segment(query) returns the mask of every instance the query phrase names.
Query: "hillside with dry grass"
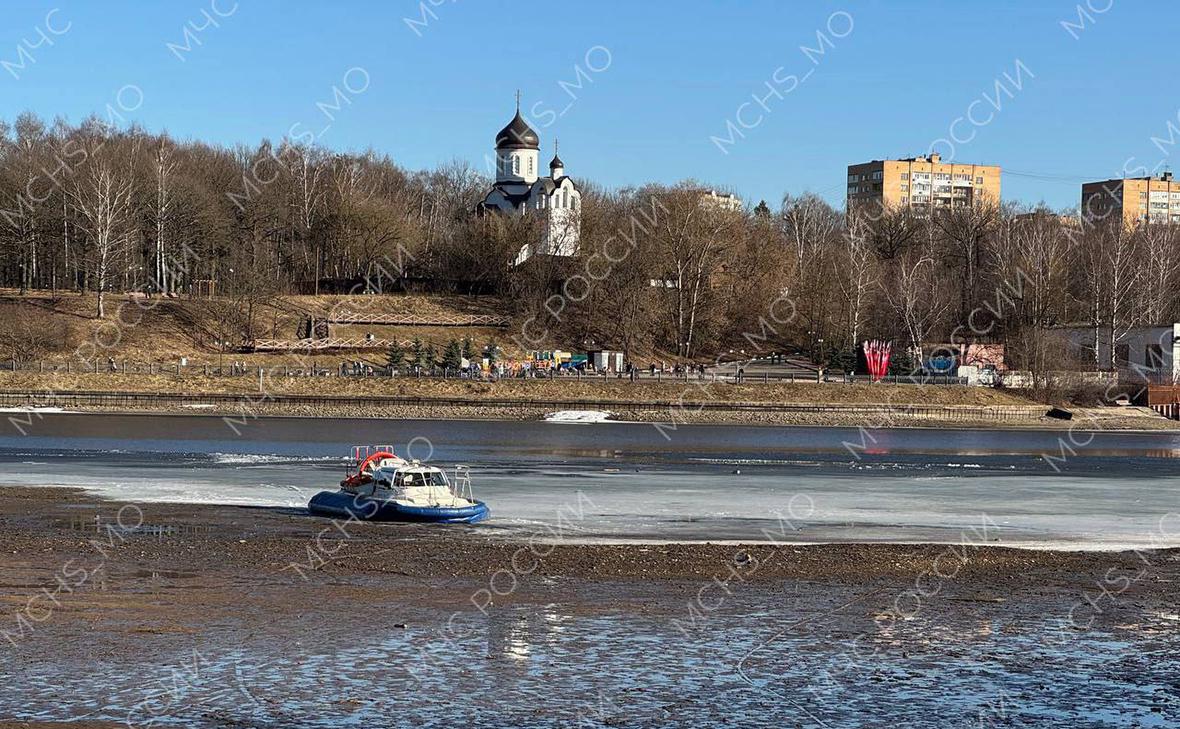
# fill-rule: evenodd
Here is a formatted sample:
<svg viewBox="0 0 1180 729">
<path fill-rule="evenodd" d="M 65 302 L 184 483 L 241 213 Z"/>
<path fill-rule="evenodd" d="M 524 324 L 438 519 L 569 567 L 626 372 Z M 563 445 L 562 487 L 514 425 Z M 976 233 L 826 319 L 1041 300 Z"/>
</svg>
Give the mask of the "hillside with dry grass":
<svg viewBox="0 0 1180 729">
<path fill-rule="evenodd" d="M 341 312 L 441 318 L 459 315 L 507 315 L 497 300 L 485 297 L 404 295 L 282 296 L 260 301 L 245 301 L 229 297 L 209 299 L 108 297 L 108 313 L 105 319 L 95 317 L 95 298 L 92 294 L 33 292 L 23 295 L 13 290 L 0 291 L 0 358 L 57 363 L 114 359 L 118 361 L 174 363 L 185 357 L 190 363 L 215 363 L 227 357 L 250 366 L 275 367 L 293 365 L 335 367 L 343 357 L 383 366 L 386 354 L 378 349 L 303 355 L 278 352 L 251 352 L 244 346 L 248 331 L 256 339 L 293 340 L 299 338 L 301 321 Z M 479 348 L 492 341 L 514 356 L 509 328 L 476 326 L 389 326 L 374 324 L 334 324 L 329 326 L 333 337 L 362 339 L 370 335 L 377 339 L 409 341 L 417 338 L 440 349 L 450 340 L 469 337 Z"/>
</svg>

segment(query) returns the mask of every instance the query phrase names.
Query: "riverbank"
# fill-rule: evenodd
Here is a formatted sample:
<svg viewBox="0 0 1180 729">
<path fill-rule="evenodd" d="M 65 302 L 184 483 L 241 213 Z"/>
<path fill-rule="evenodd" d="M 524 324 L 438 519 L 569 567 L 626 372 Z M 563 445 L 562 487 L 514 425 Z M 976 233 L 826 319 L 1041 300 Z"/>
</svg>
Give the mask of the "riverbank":
<svg viewBox="0 0 1180 729">
<path fill-rule="evenodd" d="M 1048 717 L 1081 726 L 1090 714 L 1083 695 L 1120 715 L 1172 722 L 1180 710 L 1173 696 L 1149 690 L 1175 678 L 1174 583 L 1180 576 L 1180 552 L 1055 552 L 952 545 L 706 545 L 581 545 L 499 537 L 495 528 L 332 523 L 297 510 L 200 505 L 120 504 L 57 488 L 1 488 L 0 493 L 0 662 L 7 678 L 0 685 L 0 728 L 43 729 L 64 725 L 94 729 L 168 722 L 201 729 L 237 725 L 423 724 L 443 711 L 471 725 L 721 725 L 845 725 L 887 715 L 913 725 L 934 712 L 963 724 L 997 708 L 1020 725 L 1042 725 Z M 1112 649 L 1121 657 L 1113 673 L 1096 660 Z M 988 665 L 993 686 L 978 688 L 980 664 Z M 442 683 L 461 703 L 423 690 Z"/>
<path fill-rule="evenodd" d="M 669 424 L 713 423 L 863 427 L 997 427 L 1114 430 L 1169 430 L 1180 425 L 1145 408 L 1127 407 L 1074 408 L 1070 420 L 1048 417 L 1049 408 L 1012 392 L 983 388 L 937 385 L 781 383 L 732 384 L 721 381 L 630 382 L 608 379 L 505 380 L 493 382 L 407 378 L 291 377 L 284 378 L 176 376 L 109 373 L 0 373 L 0 407 L 60 408 L 85 412 L 139 412 L 222 415 L 240 420 L 263 416 L 364 417 L 424 419 L 538 420 L 558 411 L 604 411 L 613 420 Z"/>
<path fill-rule="evenodd" d="M 64 559 L 101 557 L 107 571 L 119 565 L 134 571 L 245 573 L 260 570 L 296 578 L 314 573 L 324 578 L 367 575 L 393 575 L 418 578 L 483 578 L 519 558 L 522 545 L 529 554 L 528 578 L 706 580 L 717 570 L 736 563 L 748 567 L 743 580 L 824 579 L 856 580 L 917 575 L 946 546 L 860 543 L 813 545 L 761 542 L 744 545 L 707 543 L 631 544 L 585 543 L 577 538 L 578 528 L 565 532 L 546 527 L 533 536 L 486 526 L 449 528 L 408 524 L 346 524 L 309 515 L 305 509 L 106 501 L 81 491 L 57 487 L 36 488 L 0 487 L 0 553 L 14 555 L 5 565 L 34 571 L 52 566 Z M 992 577 L 1040 568 L 1068 571 L 1130 564 L 1130 553 L 1029 550 L 978 545 L 964 574 Z"/>
<path fill-rule="evenodd" d="M 887 713 L 915 721 L 937 707 L 942 717 L 976 718 L 980 664 L 994 669 L 1005 711 L 1032 726 L 1045 714 L 1084 724 L 1085 701 L 1057 707 L 1061 694 L 1085 695 L 1124 715 L 1175 719 L 1176 700 L 1138 688 L 1157 685 L 1175 661 L 1140 662 L 1132 656 L 1173 656 L 1174 583 L 1180 576 L 1179 552 L 1103 553 L 1057 552 L 946 545 L 582 545 L 499 538 L 495 529 L 335 523 L 297 510 L 105 502 L 65 489 L 0 489 L 0 631 L 0 659 L 6 675 L 0 705 L 11 727 L 146 725 L 164 716 L 186 726 L 384 724 L 383 716 L 424 721 L 444 710 L 472 725 L 569 726 L 593 718 L 606 726 L 667 726 L 673 715 L 697 725 L 792 725 L 819 716 L 831 726 Z M 1099 677 L 1070 655 L 1098 657 L 1107 645 L 1122 645 L 1117 673 Z M 464 693 L 462 704 L 421 692 L 424 683 Z M 704 685 L 726 691 L 724 706 L 698 690 Z M 901 689 L 911 698 L 901 706 L 888 698 Z M 611 672 L 600 672 L 603 653 L 611 655 Z M 374 696 L 368 688 L 379 683 L 390 690 Z M 810 699 L 784 702 L 781 692 Z"/>
</svg>

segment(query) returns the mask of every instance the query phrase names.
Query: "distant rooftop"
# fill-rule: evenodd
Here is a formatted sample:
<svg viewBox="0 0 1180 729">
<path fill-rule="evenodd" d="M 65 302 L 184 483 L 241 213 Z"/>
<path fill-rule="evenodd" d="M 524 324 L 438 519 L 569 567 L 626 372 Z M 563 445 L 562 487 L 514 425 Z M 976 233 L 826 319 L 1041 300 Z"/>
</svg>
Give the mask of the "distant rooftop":
<svg viewBox="0 0 1180 729">
<path fill-rule="evenodd" d="M 926 155 L 920 155 L 912 157 L 892 158 L 883 160 L 879 159 L 874 159 L 867 163 L 857 163 L 860 164 L 867 164 L 882 163 L 887 161 L 896 162 L 911 162 L 937 164 L 952 164 L 982 166 L 996 166 L 994 165 L 984 165 L 968 162 L 961 162 L 953 160 L 944 162 L 939 153 L 933 153 Z"/>
</svg>

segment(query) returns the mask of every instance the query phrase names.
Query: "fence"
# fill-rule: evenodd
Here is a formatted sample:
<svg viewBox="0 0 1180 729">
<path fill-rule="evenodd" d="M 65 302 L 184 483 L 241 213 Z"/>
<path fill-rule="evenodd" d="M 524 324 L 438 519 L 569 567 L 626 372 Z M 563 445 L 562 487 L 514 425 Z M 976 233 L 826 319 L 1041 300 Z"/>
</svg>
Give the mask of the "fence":
<svg viewBox="0 0 1180 729">
<path fill-rule="evenodd" d="M 261 367 L 240 362 L 191 364 L 108 360 L 104 362 L 19 362 L 12 360 L 0 362 L 0 371 L 70 374 L 98 374 L 105 373 L 154 376 L 257 377 L 260 371 L 271 377 L 355 377 L 455 379 L 556 379 L 595 382 L 676 382 L 687 383 L 710 382 L 736 384 L 787 384 L 820 382 L 819 375 L 793 372 L 740 374 L 711 372 L 667 372 L 636 369 L 634 375 L 609 372 L 589 372 L 581 370 L 532 370 L 499 376 L 492 376 L 442 368 L 406 368 L 374 367 L 347 360 L 337 367 L 280 365 Z M 943 375 L 891 375 L 880 380 L 886 384 L 967 386 L 968 379 Z M 828 383 L 863 384 L 872 382 L 870 376 L 825 373 L 822 381 Z"/>
</svg>

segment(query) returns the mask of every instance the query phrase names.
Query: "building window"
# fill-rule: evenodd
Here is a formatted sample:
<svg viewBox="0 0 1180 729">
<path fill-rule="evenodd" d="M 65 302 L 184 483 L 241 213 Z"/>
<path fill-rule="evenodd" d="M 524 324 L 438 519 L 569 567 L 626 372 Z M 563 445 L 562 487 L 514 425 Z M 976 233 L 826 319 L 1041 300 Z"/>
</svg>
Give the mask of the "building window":
<svg viewBox="0 0 1180 729">
<path fill-rule="evenodd" d="M 909 173 L 901 173 L 900 175 L 900 179 L 903 180 L 908 180 L 909 178 Z"/>
<path fill-rule="evenodd" d="M 853 183 L 858 181 L 858 176 L 854 174 L 852 174 L 848 176 L 848 182 Z"/>
<path fill-rule="evenodd" d="M 513 156 L 512 160 L 513 162 L 513 174 L 519 174 L 519 157 Z"/>
<path fill-rule="evenodd" d="M 533 174 L 534 168 L 534 163 L 532 158 L 530 157 L 528 161 L 528 172 L 530 175 Z"/>
<path fill-rule="evenodd" d="M 872 179 L 874 180 L 878 180 L 882 179 L 883 175 L 883 172 L 879 171 L 875 171 L 877 172 L 873 172 Z"/>
<path fill-rule="evenodd" d="M 984 178 L 981 176 L 977 177 L 976 178 L 976 183 L 980 185 L 984 184 Z"/>
</svg>

